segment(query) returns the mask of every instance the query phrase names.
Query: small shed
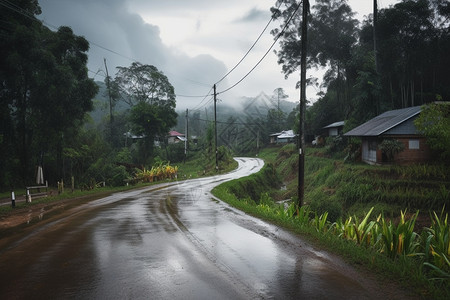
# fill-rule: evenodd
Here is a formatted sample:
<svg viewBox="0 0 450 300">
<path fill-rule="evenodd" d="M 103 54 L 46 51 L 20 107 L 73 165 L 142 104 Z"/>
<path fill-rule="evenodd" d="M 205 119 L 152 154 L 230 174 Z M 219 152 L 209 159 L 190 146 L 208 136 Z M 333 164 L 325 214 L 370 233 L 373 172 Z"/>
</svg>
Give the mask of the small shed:
<svg viewBox="0 0 450 300">
<path fill-rule="evenodd" d="M 337 136 L 342 134 L 345 123 L 345 121 L 338 121 L 340 122 L 335 122 L 324 127 L 322 128 L 326 130 L 326 135 L 329 136 Z"/>
<path fill-rule="evenodd" d="M 184 142 L 186 140 L 185 135 L 185 134 L 180 133 L 176 131 L 170 131 L 168 135 L 168 144 L 173 144 L 181 142 Z"/>
<path fill-rule="evenodd" d="M 270 136 L 270 144 L 283 144 L 295 142 L 296 138 L 297 135 L 292 131 L 294 130 L 286 130 L 281 132 L 272 134 Z"/>
<path fill-rule="evenodd" d="M 280 132 L 278 133 L 274 133 L 269 135 L 270 139 L 270 144 L 276 144 L 277 142 L 277 137 L 282 133 Z"/>
<path fill-rule="evenodd" d="M 418 117 L 421 111 L 420 106 L 406 108 L 388 111 L 349 131 L 344 136 L 352 136 L 362 138 L 361 153 L 361 160 L 370 164 L 394 163 L 401 164 L 407 164 L 425 162 L 431 158 L 431 152 L 426 142 L 426 138 L 420 134 L 414 124 L 414 120 Z M 404 145 L 404 150 L 394 156 L 393 161 L 388 161 L 387 157 L 378 146 L 386 139 L 396 140 Z"/>
</svg>

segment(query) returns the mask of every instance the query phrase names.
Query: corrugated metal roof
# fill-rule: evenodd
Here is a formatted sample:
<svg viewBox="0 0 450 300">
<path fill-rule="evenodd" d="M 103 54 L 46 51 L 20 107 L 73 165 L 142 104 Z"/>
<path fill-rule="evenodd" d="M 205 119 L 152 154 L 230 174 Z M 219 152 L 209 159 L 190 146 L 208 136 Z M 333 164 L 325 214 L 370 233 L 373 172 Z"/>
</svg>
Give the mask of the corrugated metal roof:
<svg viewBox="0 0 450 300">
<path fill-rule="evenodd" d="M 374 118 L 363 124 L 344 134 L 346 136 L 378 136 L 402 123 L 420 113 L 422 107 L 418 106 L 401 109 L 388 111 Z"/>
<path fill-rule="evenodd" d="M 329 128 L 344 126 L 345 122 L 346 121 L 338 121 L 340 122 L 336 122 L 331 124 L 324 127 L 323 127 L 324 129 Z"/>
<path fill-rule="evenodd" d="M 281 131 L 283 132 L 278 136 L 278 139 L 287 138 L 294 138 L 296 136 L 293 131 L 294 130 L 289 130 L 285 131 Z"/>
</svg>

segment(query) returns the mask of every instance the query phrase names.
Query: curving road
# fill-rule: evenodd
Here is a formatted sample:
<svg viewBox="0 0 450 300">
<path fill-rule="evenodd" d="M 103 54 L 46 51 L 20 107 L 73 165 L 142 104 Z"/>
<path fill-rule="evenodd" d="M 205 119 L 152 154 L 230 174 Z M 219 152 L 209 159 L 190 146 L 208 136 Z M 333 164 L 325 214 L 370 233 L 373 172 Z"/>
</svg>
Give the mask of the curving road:
<svg viewBox="0 0 450 300">
<path fill-rule="evenodd" d="M 154 186 L 143 189 L 120 193 L 95 201 L 74 210 L 70 215 L 47 224 L 0 249 L 0 294 L 2 299 L 265 299 L 400 299 L 406 296 L 386 285 L 382 287 L 329 254 L 313 248 L 297 236 L 238 211 L 211 196 L 210 190 L 221 182 L 259 171 L 264 164 L 261 160 L 253 158 L 237 158 L 239 165 L 237 170 L 225 175 Z"/>
</svg>

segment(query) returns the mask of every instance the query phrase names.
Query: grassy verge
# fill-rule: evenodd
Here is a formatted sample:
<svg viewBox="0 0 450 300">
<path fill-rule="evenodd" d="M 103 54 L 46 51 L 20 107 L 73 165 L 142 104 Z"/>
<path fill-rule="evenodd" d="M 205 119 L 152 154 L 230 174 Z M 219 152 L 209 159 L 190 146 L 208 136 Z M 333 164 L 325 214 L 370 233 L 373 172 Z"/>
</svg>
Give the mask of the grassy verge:
<svg viewBox="0 0 450 300">
<path fill-rule="evenodd" d="M 346 261 L 357 267 L 366 270 L 375 275 L 381 280 L 395 281 L 405 288 L 413 290 L 418 294 L 427 299 L 449 299 L 450 295 L 449 281 L 435 281 L 426 276 L 422 267 L 414 257 L 402 256 L 391 258 L 380 252 L 370 245 L 366 246 L 359 245 L 352 240 L 344 239 L 338 235 L 333 234 L 329 223 L 326 223 L 326 216 L 322 215 L 316 215 L 312 211 L 300 212 L 300 216 L 294 217 L 291 214 L 296 210 L 291 208 L 286 210 L 281 205 L 275 206 L 269 204 L 267 200 L 263 200 L 266 196 L 262 196 L 258 205 L 249 197 L 241 199 L 234 194 L 230 192 L 230 186 L 233 182 L 228 182 L 228 186 L 220 185 L 213 190 L 214 195 L 233 206 L 249 214 L 270 222 L 299 234 L 311 243 L 343 257 Z M 323 219 L 327 225 L 321 226 L 320 224 Z"/>
<path fill-rule="evenodd" d="M 332 221 L 354 215 L 361 217 L 370 209 L 374 207 L 373 217 L 382 212 L 392 218 L 400 218 L 400 211 L 407 209 L 411 212 L 419 210 L 424 213 L 419 216 L 418 223 L 430 223 L 429 214 L 432 210 L 440 211 L 444 205 L 448 211 L 450 200 L 450 170 L 442 165 L 383 166 L 372 166 L 365 164 L 346 164 L 342 160 L 330 158 L 324 149 L 307 149 L 305 161 L 305 203 L 309 204 L 313 210 L 319 213 L 328 212 Z M 286 187 L 283 191 L 279 191 L 271 195 L 275 200 L 289 199 L 296 196 L 298 161 L 297 152 L 294 145 L 289 145 L 282 148 L 267 148 L 260 153 L 260 157 L 274 164 Z"/>
<path fill-rule="evenodd" d="M 294 216 L 295 206 L 291 205 L 287 208 L 274 202 L 266 191 L 259 194 L 259 201 L 254 201 L 255 196 L 251 188 L 249 195 L 242 193 L 240 186 L 250 185 L 260 175 L 256 174 L 249 177 L 218 186 L 213 191 L 214 195 L 249 214 L 266 220 L 300 234 L 314 244 L 339 255 L 355 266 L 362 267 L 377 275 L 380 279 L 394 281 L 428 299 L 450 299 L 449 257 L 450 253 L 448 214 L 434 215 L 434 221 L 420 235 L 414 232 L 414 227 L 418 214 L 407 216 L 398 208 L 403 208 L 402 203 L 384 203 L 377 199 L 370 201 L 361 198 L 363 193 L 356 192 L 352 203 L 346 207 L 347 195 L 339 191 L 342 184 L 347 191 L 358 190 L 357 187 L 345 187 L 346 183 L 359 184 L 368 178 L 373 180 L 364 184 L 379 184 L 378 179 L 394 189 L 402 182 L 414 185 L 419 183 L 415 181 L 422 176 L 423 171 L 412 171 L 407 168 L 391 167 L 375 167 L 360 165 L 345 165 L 326 157 L 322 151 L 309 153 L 306 167 L 307 199 L 308 205 L 301 209 L 299 214 Z M 273 149 L 264 149 L 259 155 L 274 163 L 288 188 L 282 191 L 268 190 L 274 197 L 280 199 L 292 196 L 291 186 L 296 179 L 292 171 L 295 167 L 296 156 L 291 154 L 291 148 Z M 432 175 L 444 179 L 440 168 L 436 168 Z M 339 213 L 329 218 L 327 207 L 333 210 L 339 209 Z M 358 215 L 349 216 L 350 209 L 343 213 L 344 208 L 353 209 Z M 369 211 L 368 206 L 374 203 L 378 205 Z M 393 190 L 383 190 L 387 196 Z M 434 167 L 425 167 L 426 173 Z M 393 219 L 398 215 L 402 216 L 399 220 Z M 429 198 L 422 198 L 425 203 Z M 317 207 L 324 211 L 317 212 Z M 409 177 L 404 174 L 415 174 Z M 413 197 L 418 196 L 412 192 Z"/>
</svg>

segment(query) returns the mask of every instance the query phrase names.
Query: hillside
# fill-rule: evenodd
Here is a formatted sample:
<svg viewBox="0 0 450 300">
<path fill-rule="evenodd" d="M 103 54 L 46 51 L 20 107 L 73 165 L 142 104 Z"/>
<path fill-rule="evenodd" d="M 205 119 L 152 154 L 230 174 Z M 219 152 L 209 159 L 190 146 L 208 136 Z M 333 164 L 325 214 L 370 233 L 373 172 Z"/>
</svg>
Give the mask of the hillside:
<svg viewBox="0 0 450 300">
<path fill-rule="evenodd" d="M 314 211 L 321 213 L 328 211 L 329 217 L 334 220 L 340 217 L 356 214 L 361 215 L 372 207 L 375 207 L 373 214 L 375 216 L 382 212 L 388 217 L 397 217 L 402 209 L 412 212 L 419 210 L 427 217 L 430 210 L 441 211 L 444 205 L 450 202 L 450 170 L 441 165 L 382 166 L 374 166 L 363 164 L 347 164 L 340 160 L 331 158 L 324 149 L 316 148 L 308 148 L 305 160 L 305 203 L 309 204 Z M 264 149 L 260 156 L 273 162 L 287 189 L 279 190 L 274 197 L 278 200 L 288 199 L 297 195 L 297 181 L 298 159 L 295 145 L 288 145 L 281 148 L 272 148 Z"/>
</svg>

